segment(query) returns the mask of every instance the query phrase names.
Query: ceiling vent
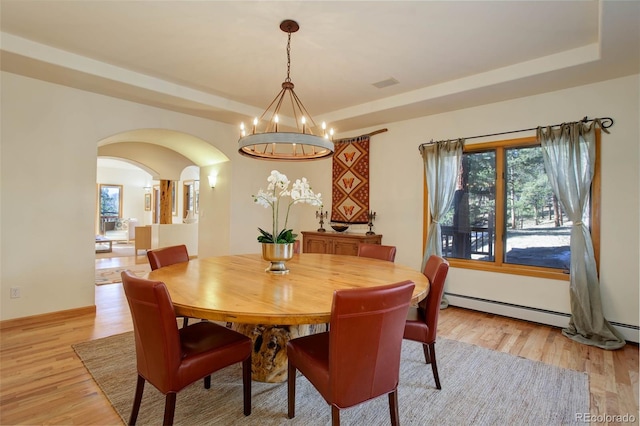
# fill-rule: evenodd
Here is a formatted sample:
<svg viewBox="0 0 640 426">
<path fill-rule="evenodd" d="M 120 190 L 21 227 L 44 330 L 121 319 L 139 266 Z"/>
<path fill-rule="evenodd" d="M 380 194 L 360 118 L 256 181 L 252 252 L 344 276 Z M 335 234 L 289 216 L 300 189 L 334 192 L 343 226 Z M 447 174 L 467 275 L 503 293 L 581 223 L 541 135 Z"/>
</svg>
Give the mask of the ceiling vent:
<svg viewBox="0 0 640 426">
<path fill-rule="evenodd" d="M 384 80 L 371 84 L 374 86 L 380 89 L 386 87 L 394 85 L 399 83 L 399 81 L 394 78 L 391 78 Z"/>
</svg>

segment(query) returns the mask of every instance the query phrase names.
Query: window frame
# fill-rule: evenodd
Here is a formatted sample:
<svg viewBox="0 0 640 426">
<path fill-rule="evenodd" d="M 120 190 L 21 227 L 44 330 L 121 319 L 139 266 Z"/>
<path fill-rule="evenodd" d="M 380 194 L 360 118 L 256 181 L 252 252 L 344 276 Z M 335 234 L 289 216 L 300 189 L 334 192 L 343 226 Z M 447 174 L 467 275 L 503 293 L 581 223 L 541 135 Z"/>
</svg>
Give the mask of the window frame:
<svg viewBox="0 0 640 426">
<path fill-rule="evenodd" d="M 105 218 L 112 219 L 118 219 L 122 218 L 123 206 L 123 185 L 117 184 L 108 184 L 98 183 L 97 186 L 97 195 L 96 199 L 97 203 L 96 211 L 98 227 L 97 233 L 104 236 L 105 230 L 105 224 L 108 220 L 110 222 L 112 221 Z M 118 210 L 117 215 L 113 216 L 113 215 L 108 216 L 103 214 L 102 207 L 102 192 L 104 188 L 116 188 L 118 191 Z"/>
<path fill-rule="evenodd" d="M 541 145 L 535 136 L 527 137 L 469 144 L 464 144 L 463 153 L 496 150 L 496 163 L 495 228 L 494 261 L 490 262 L 470 259 L 447 258 L 451 267 L 536 277 L 541 278 L 569 281 L 569 274 L 562 269 L 503 263 L 504 252 L 505 212 L 505 182 L 504 175 L 505 161 L 504 149 L 537 146 Z M 591 186 L 590 209 L 591 215 L 590 228 L 593 245 L 597 271 L 599 271 L 600 249 L 601 191 L 601 172 L 600 168 L 601 134 L 600 129 L 596 129 L 595 138 L 595 165 L 594 174 Z M 431 222 L 431 215 L 428 203 L 428 191 L 426 183 L 426 178 L 423 172 L 423 253 L 425 252 L 429 226 Z"/>
<path fill-rule="evenodd" d="M 195 180 L 184 180 L 183 183 L 183 210 L 182 215 L 184 220 L 187 217 L 190 205 L 193 209 L 193 213 L 196 214 L 196 191 Z"/>
</svg>

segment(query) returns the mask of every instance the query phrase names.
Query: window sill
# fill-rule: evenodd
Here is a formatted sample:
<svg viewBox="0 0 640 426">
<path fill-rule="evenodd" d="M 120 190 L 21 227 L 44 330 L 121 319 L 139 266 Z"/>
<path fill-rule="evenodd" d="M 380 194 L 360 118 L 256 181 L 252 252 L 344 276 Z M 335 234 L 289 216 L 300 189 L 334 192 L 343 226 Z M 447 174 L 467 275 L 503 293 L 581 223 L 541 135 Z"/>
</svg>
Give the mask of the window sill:
<svg viewBox="0 0 640 426">
<path fill-rule="evenodd" d="M 530 276 L 532 277 L 565 281 L 569 281 L 570 277 L 568 273 L 563 271 L 564 270 L 529 266 L 507 264 L 497 265 L 492 263 L 477 261 L 471 261 L 462 259 L 448 258 L 447 259 L 451 267 L 484 271 L 489 272 L 502 273 L 514 275 Z"/>
</svg>

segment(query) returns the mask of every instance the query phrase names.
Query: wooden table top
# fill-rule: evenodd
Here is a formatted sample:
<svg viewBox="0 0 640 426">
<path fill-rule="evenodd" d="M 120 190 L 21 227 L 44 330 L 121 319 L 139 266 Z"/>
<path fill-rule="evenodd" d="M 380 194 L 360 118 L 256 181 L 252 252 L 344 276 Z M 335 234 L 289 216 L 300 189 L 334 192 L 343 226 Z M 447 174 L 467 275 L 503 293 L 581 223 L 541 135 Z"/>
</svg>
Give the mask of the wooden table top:
<svg viewBox="0 0 640 426">
<path fill-rule="evenodd" d="M 249 254 L 213 257 L 193 260 L 157 269 L 148 273 L 147 278 L 164 282 L 169 290 L 177 315 L 221 321 L 255 324 L 287 325 L 329 323 L 334 290 L 383 285 L 408 280 L 415 282 L 412 303 L 416 303 L 428 295 L 429 285 L 428 279 L 420 272 L 411 268 L 391 262 L 354 256 L 304 253 L 294 255 L 293 259 L 286 262 L 290 272 L 284 275 L 277 275 L 264 272 L 270 263 L 263 260 L 261 254 Z"/>
</svg>

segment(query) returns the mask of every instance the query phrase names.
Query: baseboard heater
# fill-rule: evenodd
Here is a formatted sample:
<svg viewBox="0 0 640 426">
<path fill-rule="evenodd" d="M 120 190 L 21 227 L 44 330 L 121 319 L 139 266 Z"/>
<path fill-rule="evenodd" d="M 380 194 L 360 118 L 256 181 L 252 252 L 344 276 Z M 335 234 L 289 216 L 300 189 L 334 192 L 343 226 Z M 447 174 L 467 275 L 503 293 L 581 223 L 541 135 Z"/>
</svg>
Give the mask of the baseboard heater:
<svg viewBox="0 0 640 426">
<path fill-rule="evenodd" d="M 567 326 L 570 318 L 569 314 L 503 302 L 445 292 L 449 305 L 520 319 L 547 325 L 563 328 Z M 632 325 L 609 321 L 612 326 L 618 330 L 627 341 L 638 343 L 640 335 L 640 327 Z"/>
</svg>

